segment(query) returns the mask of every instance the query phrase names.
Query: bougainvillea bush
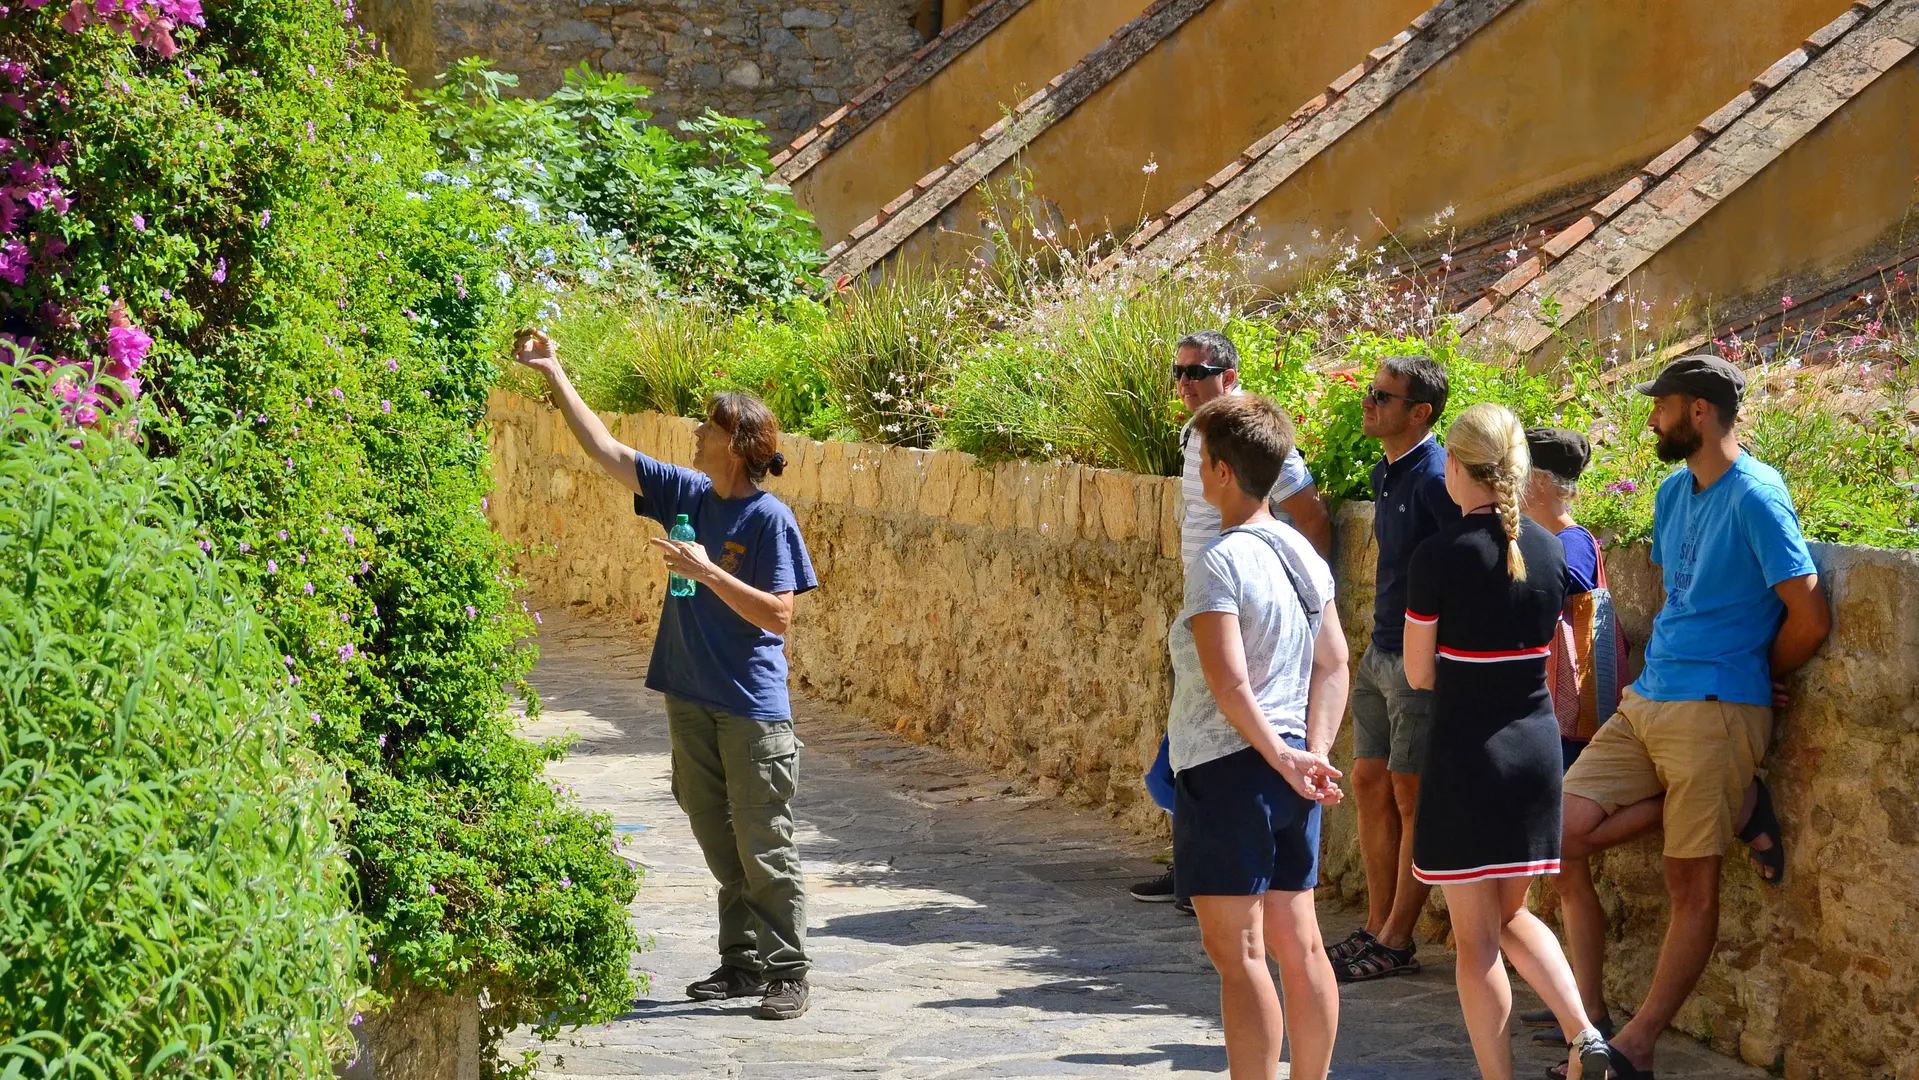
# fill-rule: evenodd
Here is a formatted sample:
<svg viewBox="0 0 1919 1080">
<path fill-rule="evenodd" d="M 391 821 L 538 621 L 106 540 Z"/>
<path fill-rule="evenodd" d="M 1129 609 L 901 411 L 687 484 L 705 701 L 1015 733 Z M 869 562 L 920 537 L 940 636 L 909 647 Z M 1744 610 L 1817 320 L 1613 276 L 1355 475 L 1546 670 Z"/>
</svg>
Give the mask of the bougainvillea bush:
<svg viewBox="0 0 1919 1080">
<path fill-rule="evenodd" d="M 13 159 L 0 216 L 9 261 L 0 271 L 0 329 L 62 366 L 48 391 L 69 422 L 133 439 L 196 486 L 210 551 L 228 561 L 275 631 L 283 669 L 307 704 L 301 739 L 344 772 L 355 806 L 348 832 L 367 947 L 358 960 L 371 987 L 483 990 L 489 1031 L 538 1019 L 544 1028 L 612 1015 L 630 1001 L 629 952 L 637 945 L 624 913 L 637 879 L 612 849 L 610 827 L 543 780 L 543 765 L 561 751 L 516 739 L 507 709 L 529 665 L 533 617 L 514 601 L 504 548 L 482 517 L 490 480 L 482 415 L 513 325 L 551 301 L 548 284 L 493 239 L 503 228 L 571 243 L 565 233 L 484 192 L 423 183 L 438 156 L 403 83 L 330 0 L 223 0 L 198 11 L 189 0 L 101 0 L 122 8 L 99 19 L 19 6 L 0 19 L 0 80 L 19 78 L 0 97 L 0 135 Z M 137 396 L 144 419 L 135 431 L 126 411 Z"/>
<path fill-rule="evenodd" d="M 345 847 L 333 824 L 347 801 L 342 775 L 302 743 L 304 709 L 236 568 L 207 551 L 178 462 L 152 462 L 124 436 L 75 427 L 38 374 L 0 388 L 0 899 L 0 1075 L 305 1077 L 322 1074 L 346 1035 L 345 1017 L 361 986 L 361 923 L 350 912 Z"/>
</svg>

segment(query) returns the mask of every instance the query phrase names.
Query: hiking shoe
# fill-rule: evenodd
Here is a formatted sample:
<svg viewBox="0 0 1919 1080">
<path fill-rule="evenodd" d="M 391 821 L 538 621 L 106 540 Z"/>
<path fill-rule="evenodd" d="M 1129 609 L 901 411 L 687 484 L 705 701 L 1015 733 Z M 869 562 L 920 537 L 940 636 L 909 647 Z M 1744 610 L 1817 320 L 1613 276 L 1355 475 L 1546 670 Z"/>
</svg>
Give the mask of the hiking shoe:
<svg viewBox="0 0 1919 1080">
<path fill-rule="evenodd" d="M 766 993 L 759 1007 L 757 1015 L 762 1019 L 773 1020 L 785 1020 L 797 1018 L 809 1009 L 810 999 L 808 982 L 803 978 L 796 980 L 775 979 L 766 985 Z"/>
<path fill-rule="evenodd" d="M 1176 900 L 1173 871 L 1169 868 L 1165 873 L 1155 878 L 1132 885 L 1129 890 L 1130 895 L 1137 901 L 1152 903 L 1172 902 Z"/>
<path fill-rule="evenodd" d="M 737 967 L 722 965 L 707 977 L 688 986 L 686 992 L 689 998 L 696 1000 L 716 1000 L 763 995 L 767 992 L 767 984 L 756 974 Z"/>
</svg>

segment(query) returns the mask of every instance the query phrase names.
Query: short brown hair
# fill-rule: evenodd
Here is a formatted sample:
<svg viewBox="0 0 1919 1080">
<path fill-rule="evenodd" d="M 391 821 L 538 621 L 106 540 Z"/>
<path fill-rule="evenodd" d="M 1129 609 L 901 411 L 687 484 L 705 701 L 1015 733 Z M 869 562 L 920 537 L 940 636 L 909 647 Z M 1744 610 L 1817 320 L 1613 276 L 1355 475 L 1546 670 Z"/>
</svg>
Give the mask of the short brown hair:
<svg viewBox="0 0 1919 1080">
<path fill-rule="evenodd" d="M 778 450 L 778 422 L 774 414 L 762 401 L 750 394 L 729 391 L 712 394 L 707 403 L 707 420 L 730 435 L 730 450 L 744 460 L 748 478 L 757 483 L 769 473 L 780 476 L 785 468 L 785 458 Z"/>
<path fill-rule="evenodd" d="M 1271 401 L 1257 394 L 1225 394 L 1203 405 L 1194 415 L 1193 424 L 1201 439 L 1206 457 L 1226 463 L 1232 470 L 1240 489 L 1250 496 L 1263 500 L 1271 493 L 1295 444 L 1295 431 L 1291 419 Z"/>
</svg>

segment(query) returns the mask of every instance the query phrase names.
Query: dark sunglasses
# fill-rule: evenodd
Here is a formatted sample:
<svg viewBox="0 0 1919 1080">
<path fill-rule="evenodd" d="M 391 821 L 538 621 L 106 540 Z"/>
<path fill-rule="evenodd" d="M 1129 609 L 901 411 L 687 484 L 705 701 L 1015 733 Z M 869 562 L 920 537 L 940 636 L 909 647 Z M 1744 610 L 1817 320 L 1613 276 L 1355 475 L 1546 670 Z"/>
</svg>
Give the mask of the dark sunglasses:
<svg viewBox="0 0 1919 1080">
<path fill-rule="evenodd" d="M 1201 364 L 1184 365 L 1174 364 L 1172 368 L 1172 375 L 1175 382 L 1182 380 L 1193 381 L 1200 381 L 1221 375 L 1232 369 L 1224 366 L 1213 366 Z"/>
<path fill-rule="evenodd" d="M 1390 392 L 1373 386 L 1367 390 L 1363 397 L 1377 407 L 1383 407 L 1395 399 L 1407 402 L 1409 408 L 1415 404 L 1424 403 L 1419 399 Z"/>
</svg>

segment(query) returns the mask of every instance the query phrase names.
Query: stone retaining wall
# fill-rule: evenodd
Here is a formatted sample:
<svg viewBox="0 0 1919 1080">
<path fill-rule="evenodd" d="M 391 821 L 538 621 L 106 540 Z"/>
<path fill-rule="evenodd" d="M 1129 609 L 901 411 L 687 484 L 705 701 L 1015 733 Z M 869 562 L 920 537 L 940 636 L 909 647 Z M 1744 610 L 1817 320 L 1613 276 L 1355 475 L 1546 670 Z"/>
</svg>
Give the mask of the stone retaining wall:
<svg viewBox="0 0 1919 1080">
<path fill-rule="evenodd" d="M 1164 635 L 1180 599 L 1177 482 L 1103 470 L 1025 462 L 982 466 L 968 455 L 783 438 L 791 467 L 767 486 L 795 509 L 823 585 L 799 602 L 789 648 L 795 685 L 913 738 L 929 741 L 1072 802 L 1106 809 L 1132 830 L 1164 834 L 1164 822 L 1138 784 L 1162 730 L 1170 689 Z M 1721 946 L 1679 1024 L 1724 1051 L 1801 1079 L 1919 1080 L 1919 948 L 1913 938 L 1919 855 L 1919 555 L 1819 545 L 1814 551 L 1835 607 L 1835 636 L 1799 677 L 1768 768 L 1790 848 L 1787 884 L 1770 890 L 1737 858 L 1725 873 Z M 660 530 L 633 515 L 627 492 L 599 474 L 546 405 L 501 392 L 492 402 L 497 490 L 489 512 L 506 537 L 524 548 L 517 565 L 538 602 L 624 616 L 650 633 L 662 602 L 665 575 L 645 543 Z M 1608 991 L 1621 1002 L 1644 995 L 1665 917 L 1657 838 L 1610 852 L 1601 863 L 1602 896 L 1615 922 Z M 1340 609 L 1357 658 L 1371 624 L 1370 505 L 1357 504 L 1338 512 Z M 1662 593 L 1643 546 L 1609 552 L 1608 572 L 1632 640 L 1642 644 Z M 617 438 L 665 461 L 691 461 L 691 422 L 651 414 L 606 418 Z M 1328 814 L 1322 884 L 1350 898 L 1363 889 L 1350 809 Z"/>
</svg>

